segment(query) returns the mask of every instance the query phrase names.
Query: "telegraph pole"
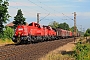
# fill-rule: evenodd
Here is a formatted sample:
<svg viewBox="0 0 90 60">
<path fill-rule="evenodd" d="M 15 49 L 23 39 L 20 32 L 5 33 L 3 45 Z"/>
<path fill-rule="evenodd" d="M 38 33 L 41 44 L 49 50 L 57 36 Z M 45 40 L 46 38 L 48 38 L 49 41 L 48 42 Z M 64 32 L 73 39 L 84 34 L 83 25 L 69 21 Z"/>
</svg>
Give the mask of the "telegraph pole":
<svg viewBox="0 0 90 60">
<path fill-rule="evenodd" d="M 75 38 L 77 30 L 76 27 L 76 12 L 74 12 L 74 43 L 75 41 L 76 38 Z"/>
<path fill-rule="evenodd" d="M 37 13 L 37 22 L 39 25 L 39 14 L 41 13 Z"/>
</svg>

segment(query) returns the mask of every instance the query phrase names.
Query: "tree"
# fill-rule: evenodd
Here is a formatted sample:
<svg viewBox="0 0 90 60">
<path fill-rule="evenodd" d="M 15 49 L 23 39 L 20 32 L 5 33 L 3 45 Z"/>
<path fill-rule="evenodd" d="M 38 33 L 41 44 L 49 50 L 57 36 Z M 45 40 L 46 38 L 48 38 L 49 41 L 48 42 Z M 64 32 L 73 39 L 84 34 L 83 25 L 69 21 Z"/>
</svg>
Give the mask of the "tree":
<svg viewBox="0 0 90 60">
<path fill-rule="evenodd" d="M 70 31 L 74 32 L 74 26 L 70 28 Z M 78 32 L 77 26 L 76 28 L 77 32 Z"/>
<path fill-rule="evenodd" d="M 68 24 L 64 22 L 65 23 L 61 23 L 58 25 L 58 29 L 59 28 L 66 30 L 69 30 L 69 25 Z"/>
<path fill-rule="evenodd" d="M 90 36 L 90 29 L 87 29 L 84 35 L 85 37 Z"/>
<path fill-rule="evenodd" d="M 69 29 L 73 32 L 74 32 L 74 26 Z"/>
<path fill-rule="evenodd" d="M 13 23 L 15 24 L 14 27 L 15 28 L 19 25 L 25 25 L 26 24 L 25 19 L 23 16 L 21 9 L 19 9 L 16 16 L 15 15 Z"/>
<path fill-rule="evenodd" d="M 53 28 L 58 28 L 58 25 L 59 23 L 55 21 L 54 21 L 50 23 L 49 22 L 49 26 L 51 26 Z"/>
<path fill-rule="evenodd" d="M 87 29 L 84 35 L 84 38 L 85 36 L 87 40 L 87 36 L 90 36 L 90 29 Z"/>
<path fill-rule="evenodd" d="M 9 5 L 8 0 L 3 0 L 5 1 L 1 0 L 0 1 L 0 34 L 2 34 L 3 33 L 4 23 L 8 23 L 6 22 L 10 20 L 7 19 L 11 16 L 8 14 L 8 7 Z"/>
<path fill-rule="evenodd" d="M 87 28 L 86 33 L 89 33 L 90 35 L 90 29 L 88 29 Z"/>
<path fill-rule="evenodd" d="M 86 32 L 84 35 L 85 37 L 90 36 L 90 34 Z"/>
</svg>

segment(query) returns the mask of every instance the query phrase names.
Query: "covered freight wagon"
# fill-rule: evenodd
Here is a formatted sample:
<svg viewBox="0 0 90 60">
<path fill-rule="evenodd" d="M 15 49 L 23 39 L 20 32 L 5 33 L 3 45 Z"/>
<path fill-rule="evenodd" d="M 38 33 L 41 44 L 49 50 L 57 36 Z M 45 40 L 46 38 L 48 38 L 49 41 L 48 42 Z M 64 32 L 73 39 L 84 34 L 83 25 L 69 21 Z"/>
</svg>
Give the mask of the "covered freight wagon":
<svg viewBox="0 0 90 60">
<path fill-rule="evenodd" d="M 57 28 L 56 31 L 56 35 L 58 39 L 62 38 L 66 38 L 67 36 L 67 30 L 62 30 L 64 29 Z"/>
</svg>

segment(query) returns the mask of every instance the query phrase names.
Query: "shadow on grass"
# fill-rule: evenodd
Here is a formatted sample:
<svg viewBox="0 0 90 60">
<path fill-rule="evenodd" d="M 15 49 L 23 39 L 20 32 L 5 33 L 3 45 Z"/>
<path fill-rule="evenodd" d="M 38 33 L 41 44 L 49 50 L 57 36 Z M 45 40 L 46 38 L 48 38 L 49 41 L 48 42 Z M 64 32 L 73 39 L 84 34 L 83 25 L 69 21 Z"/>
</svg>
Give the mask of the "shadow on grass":
<svg viewBox="0 0 90 60">
<path fill-rule="evenodd" d="M 15 45 L 17 46 L 21 44 L 7 44 L 4 46 L 8 46 Z"/>
<path fill-rule="evenodd" d="M 71 55 L 71 56 L 76 52 L 74 51 L 61 51 L 61 54 L 64 55 Z"/>
<path fill-rule="evenodd" d="M 25 45 L 34 44 L 36 43 L 22 43 L 16 44 L 18 43 L 14 43 L 10 44 L 5 44 L 5 46 L 12 46 L 10 45 L 14 46 Z"/>
<path fill-rule="evenodd" d="M 90 39 L 88 39 L 87 38 L 86 43 L 90 43 Z"/>
</svg>

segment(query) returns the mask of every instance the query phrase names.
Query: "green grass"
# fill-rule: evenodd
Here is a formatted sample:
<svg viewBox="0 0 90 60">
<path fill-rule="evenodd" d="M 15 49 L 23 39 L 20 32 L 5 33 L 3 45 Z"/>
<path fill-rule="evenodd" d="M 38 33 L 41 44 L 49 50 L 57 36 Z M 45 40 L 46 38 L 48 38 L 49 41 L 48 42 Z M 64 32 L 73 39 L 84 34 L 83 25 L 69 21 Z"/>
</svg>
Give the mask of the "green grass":
<svg viewBox="0 0 90 60">
<path fill-rule="evenodd" d="M 11 39 L 3 39 L 5 40 L 1 39 L 0 40 L 0 45 L 7 44 L 12 44 L 13 43 Z"/>
</svg>

